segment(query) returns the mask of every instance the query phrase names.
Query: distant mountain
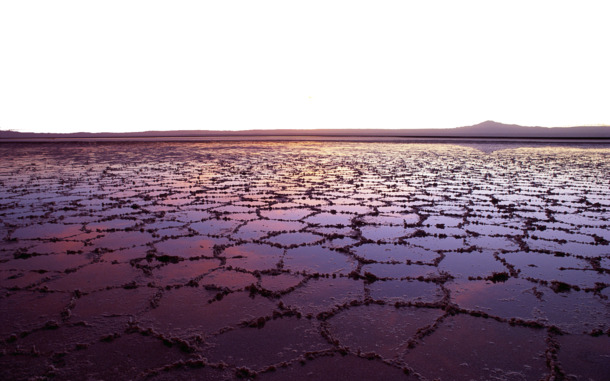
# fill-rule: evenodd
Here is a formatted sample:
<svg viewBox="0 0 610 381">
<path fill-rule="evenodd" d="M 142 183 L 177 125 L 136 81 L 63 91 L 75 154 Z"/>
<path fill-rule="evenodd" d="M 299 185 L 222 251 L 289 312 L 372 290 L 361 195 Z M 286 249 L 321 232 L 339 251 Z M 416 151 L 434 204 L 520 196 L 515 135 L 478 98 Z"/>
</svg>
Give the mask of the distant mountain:
<svg viewBox="0 0 610 381">
<path fill-rule="evenodd" d="M 450 136 L 470 136 L 493 137 L 529 137 L 552 138 L 610 138 L 610 126 L 588 126 L 566 127 L 528 127 L 517 125 L 504 124 L 492 121 L 486 121 L 475 125 L 455 128 L 446 130 Z"/>
<path fill-rule="evenodd" d="M 90 138 L 131 138 L 142 137 L 146 138 L 165 137 L 204 137 L 271 136 L 342 136 L 417 137 L 453 138 L 464 137 L 499 138 L 595 138 L 610 139 L 610 126 L 545 127 L 528 127 L 517 125 L 504 124 L 492 121 L 486 121 L 475 125 L 443 129 L 323 129 L 289 130 L 282 129 L 268 130 L 225 131 L 197 130 L 151 131 L 141 132 L 113 133 L 23 133 L 12 131 L 0 131 L 0 139 L 4 140 L 19 139 L 67 139 Z"/>
</svg>

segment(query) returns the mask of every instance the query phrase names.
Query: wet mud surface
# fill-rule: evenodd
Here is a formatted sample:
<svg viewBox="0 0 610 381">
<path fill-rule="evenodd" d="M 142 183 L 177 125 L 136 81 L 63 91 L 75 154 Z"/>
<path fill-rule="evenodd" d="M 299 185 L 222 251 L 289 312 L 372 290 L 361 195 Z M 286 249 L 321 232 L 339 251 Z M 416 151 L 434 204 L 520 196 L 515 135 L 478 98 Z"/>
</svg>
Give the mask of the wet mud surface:
<svg viewBox="0 0 610 381">
<path fill-rule="evenodd" d="M 0 144 L 0 379 L 141 379 L 145 380 L 196 379 L 275 379 L 542 380 L 604 380 L 610 373 L 610 148 L 519 147 L 497 150 L 464 145 L 325 142 L 281 142 L 147 143 Z"/>
</svg>

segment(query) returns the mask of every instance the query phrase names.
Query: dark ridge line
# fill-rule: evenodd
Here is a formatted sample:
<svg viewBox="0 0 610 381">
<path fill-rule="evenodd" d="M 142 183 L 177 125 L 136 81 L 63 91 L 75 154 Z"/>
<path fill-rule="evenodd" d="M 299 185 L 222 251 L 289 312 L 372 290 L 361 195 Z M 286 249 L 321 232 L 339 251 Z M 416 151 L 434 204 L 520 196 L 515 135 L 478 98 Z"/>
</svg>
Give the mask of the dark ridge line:
<svg viewBox="0 0 610 381">
<path fill-rule="evenodd" d="M 124 141 L 128 142 L 149 141 L 162 141 L 180 142 L 172 139 L 189 138 L 199 140 L 189 140 L 189 142 L 194 141 L 240 141 L 232 138 L 239 138 L 243 137 L 247 141 L 266 141 L 258 138 L 291 138 L 295 141 L 308 140 L 304 138 L 341 138 L 345 139 L 356 138 L 412 139 L 420 140 L 427 139 L 439 140 L 444 139 L 452 140 L 475 139 L 478 141 L 486 139 L 494 141 L 501 140 L 515 141 L 530 140 L 583 140 L 610 141 L 610 137 L 600 136 L 527 136 L 519 135 L 515 136 L 503 135 L 396 135 L 370 134 L 228 134 L 206 135 L 192 134 L 194 135 L 153 135 L 131 136 L 53 136 L 49 137 L 45 136 L 23 137 L 0 137 L 0 143 L 9 142 L 39 142 L 43 143 L 59 141 L 63 142 L 80 141 Z M 224 140 L 220 138 L 228 138 L 230 139 Z"/>
<path fill-rule="evenodd" d="M 21 132 L 9 129 L 0 131 L 0 138 L 11 138 L 15 137 L 32 138 L 88 138 L 155 137 L 234 136 L 371 136 L 393 136 L 444 137 L 448 136 L 475 137 L 485 136 L 492 137 L 520 137 L 524 135 L 535 137 L 575 137 L 592 136 L 610 138 L 610 125 L 586 125 L 559 127 L 525 126 L 514 124 L 507 124 L 489 120 L 477 124 L 466 126 L 435 128 L 400 128 L 396 129 L 382 128 L 326 128 L 270 129 L 253 128 L 235 131 L 227 130 L 211 130 L 201 129 L 193 130 L 177 129 L 162 131 L 157 130 L 116 132 L 88 132 L 84 131 L 74 132 Z"/>
</svg>

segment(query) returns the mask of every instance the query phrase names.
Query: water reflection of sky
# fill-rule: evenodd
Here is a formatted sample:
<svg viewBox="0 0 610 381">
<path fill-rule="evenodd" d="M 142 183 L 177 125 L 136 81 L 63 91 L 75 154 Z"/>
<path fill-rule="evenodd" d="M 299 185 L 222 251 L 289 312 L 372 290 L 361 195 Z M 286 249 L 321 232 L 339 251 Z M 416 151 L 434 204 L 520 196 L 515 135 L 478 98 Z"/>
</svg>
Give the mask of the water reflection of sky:
<svg viewBox="0 0 610 381">
<path fill-rule="evenodd" d="M 479 364 L 471 354 L 483 351 L 509 353 L 532 344 L 528 366 L 537 374 L 553 374 L 543 359 L 560 331 L 568 337 L 590 338 L 608 330 L 609 249 L 610 147 L 583 144 L 561 145 L 544 142 L 461 142 L 455 145 L 436 142 L 226 142 L 183 142 L 75 143 L 0 145 L 0 290 L 0 324 L 3 328 L 1 350 L 13 358 L 24 343 L 62 342 L 71 368 L 80 357 L 95 354 L 101 342 L 119 352 L 126 347 L 125 331 L 137 346 L 146 340 L 185 348 L 182 361 L 197 355 L 200 363 L 231 378 L 245 365 L 262 377 L 270 377 L 272 361 L 285 361 L 285 370 L 335 354 L 352 358 L 374 358 L 377 365 L 391 369 L 411 368 L 435 379 L 458 369 L 469 377 L 484 378 L 524 371 L 514 358 L 496 362 L 494 355 L 483 356 L 500 373 L 468 372 L 463 364 Z M 473 337 L 464 353 L 445 356 L 442 372 L 425 364 L 438 362 L 443 340 L 454 346 L 465 337 Z M 599 346 L 584 339 L 563 341 L 595 348 L 594 359 L 606 356 Z M 482 329 L 498 340 L 497 348 L 489 348 Z M 35 356 L 48 362 L 55 349 Z M 269 353 L 281 341 L 283 353 Z"/>
</svg>

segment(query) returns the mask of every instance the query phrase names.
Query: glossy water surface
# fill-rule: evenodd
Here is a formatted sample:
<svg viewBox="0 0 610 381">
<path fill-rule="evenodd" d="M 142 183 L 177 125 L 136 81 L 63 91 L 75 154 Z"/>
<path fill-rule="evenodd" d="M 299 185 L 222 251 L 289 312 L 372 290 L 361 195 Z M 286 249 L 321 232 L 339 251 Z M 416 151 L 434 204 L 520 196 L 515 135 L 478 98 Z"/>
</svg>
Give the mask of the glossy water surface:
<svg viewBox="0 0 610 381">
<path fill-rule="evenodd" d="M 0 379 L 113 379 L 350 379 L 433 379 L 514 380 L 550 379 L 601 380 L 610 373 L 610 148 L 505 145 L 348 142 L 152 142 L 74 143 L 0 144 Z"/>
</svg>

